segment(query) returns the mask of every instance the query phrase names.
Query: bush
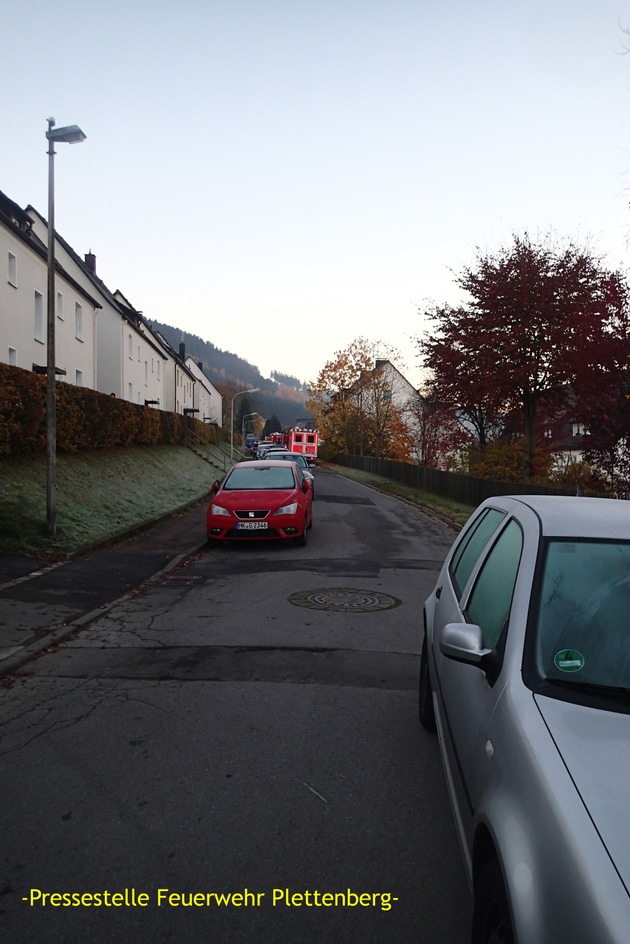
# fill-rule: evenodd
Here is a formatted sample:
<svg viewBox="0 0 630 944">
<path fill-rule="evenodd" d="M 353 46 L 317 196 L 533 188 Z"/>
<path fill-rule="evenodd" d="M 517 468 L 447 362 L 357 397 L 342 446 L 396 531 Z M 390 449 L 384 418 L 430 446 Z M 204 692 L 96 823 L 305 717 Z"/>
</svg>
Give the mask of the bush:
<svg viewBox="0 0 630 944">
<path fill-rule="evenodd" d="M 57 447 L 60 452 L 74 453 L 82 450 L 136 445 L 187 444 L 192 437 L 201 442 L 217 442 L 217 427 L 205 425 L 195 418 L 139 405 L 83 387 L 78 387 L 59 381 L 56 386 L 57 398 L 56 420 L 57 424 Z M 46 451 L 47 395 L 46 377 L 11 365 L 0 364 L 0 455 L 28 455 Z"/>
</svg>

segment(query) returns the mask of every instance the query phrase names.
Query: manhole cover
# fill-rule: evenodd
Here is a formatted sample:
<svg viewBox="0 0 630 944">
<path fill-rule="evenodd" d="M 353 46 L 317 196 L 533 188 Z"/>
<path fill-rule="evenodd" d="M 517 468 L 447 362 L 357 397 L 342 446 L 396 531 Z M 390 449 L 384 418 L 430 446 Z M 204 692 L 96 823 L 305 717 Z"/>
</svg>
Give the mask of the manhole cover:
<svg viewBox="0 0 630 944">
<path fill-rule="evenodd" d="M 387 610 L 399 606 L 402 602 L 396 598 L 380 592 L 368 591 L 351 588 L 337 588 L 309 591 L 304 591 L 293 594 L 288 598 L 293 605 L 315 609 L 342 612 L 353 612 L 358 613 Z"/>
</svg>

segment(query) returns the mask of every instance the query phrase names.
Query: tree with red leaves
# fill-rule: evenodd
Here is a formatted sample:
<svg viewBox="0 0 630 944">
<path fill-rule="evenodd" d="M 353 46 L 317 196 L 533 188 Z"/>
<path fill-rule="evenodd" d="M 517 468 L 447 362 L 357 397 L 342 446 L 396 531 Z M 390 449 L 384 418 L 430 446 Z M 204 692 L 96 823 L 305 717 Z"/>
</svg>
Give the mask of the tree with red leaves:
<svg viewBox="0 0 630 944">
<path fill-rule="evenodd" d="M 601 382 L 608 381 L 608 365 L 619 356 L 619 324 L 626 321 L 627 287 L 622 274 L 608 270 L 592 252 L 571 242 L 561 245 L 550 237 L 537 244 L 527 235 L 513 235 L 512 242 L 494 254 L 478 252 L 475 264 L 465 269 L 454 281 L 470 296 L 471 302 L 459 307 L 437 306 L 423 313 L 432 323 L 432 330 L 417 342 L 422 358 L 432 374 L 431 386 L 438 400 L 455 408 L 466 425 L 474 430 L 482 446 L 496 433 L 505 414 L 518 409 L 523 421 L 523 478 L 528 479 L 534 475 L 537 410 L 541 396 L 549 397 L 578 382 L 585 390 L 598 377 Z"/>
</svg>

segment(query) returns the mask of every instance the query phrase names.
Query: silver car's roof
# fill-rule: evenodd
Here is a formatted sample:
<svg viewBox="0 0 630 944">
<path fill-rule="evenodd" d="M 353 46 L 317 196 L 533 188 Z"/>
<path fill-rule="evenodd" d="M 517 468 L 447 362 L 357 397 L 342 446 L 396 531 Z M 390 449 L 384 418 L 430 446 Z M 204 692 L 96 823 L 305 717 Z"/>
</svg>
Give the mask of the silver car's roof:
<svg viewBox="0 0 630 944">
<path fill-rule="evenodd" d="M 491 498 L 485 504 L 502 507 L 518 516 L 520 507 L 527 506 L 539 519 L 542 532 L 544 536 L 626 539 L 630 540 L 630 501 L 613 499 L 570 496 L 528 495 Z"/>
</svg>

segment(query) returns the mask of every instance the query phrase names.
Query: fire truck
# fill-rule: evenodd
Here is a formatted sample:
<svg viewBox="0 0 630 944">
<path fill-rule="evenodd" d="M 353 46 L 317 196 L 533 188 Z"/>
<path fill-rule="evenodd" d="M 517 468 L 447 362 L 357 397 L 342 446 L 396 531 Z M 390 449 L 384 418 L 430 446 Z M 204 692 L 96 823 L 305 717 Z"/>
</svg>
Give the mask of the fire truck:
<svg viewBox="0 0 630 944">
<path fill-rule="evenodd" d="M 311 425 L 297 425 L 281 432 L 270 433 L 269 439 L 275 444 L 284 445 L 290 452 L 301 453 L 308 459 L 316 460 L 318 455 L 318 431 Z"/>
<path fill-rule="evenodd" d="M 318 430 L 311 427 L 295 426 L 285 432 L 284 437 L 284 443 L 290 452 L 301 453 L 308 459 L 316 460 L 318 455 Z"/>
</svg>

